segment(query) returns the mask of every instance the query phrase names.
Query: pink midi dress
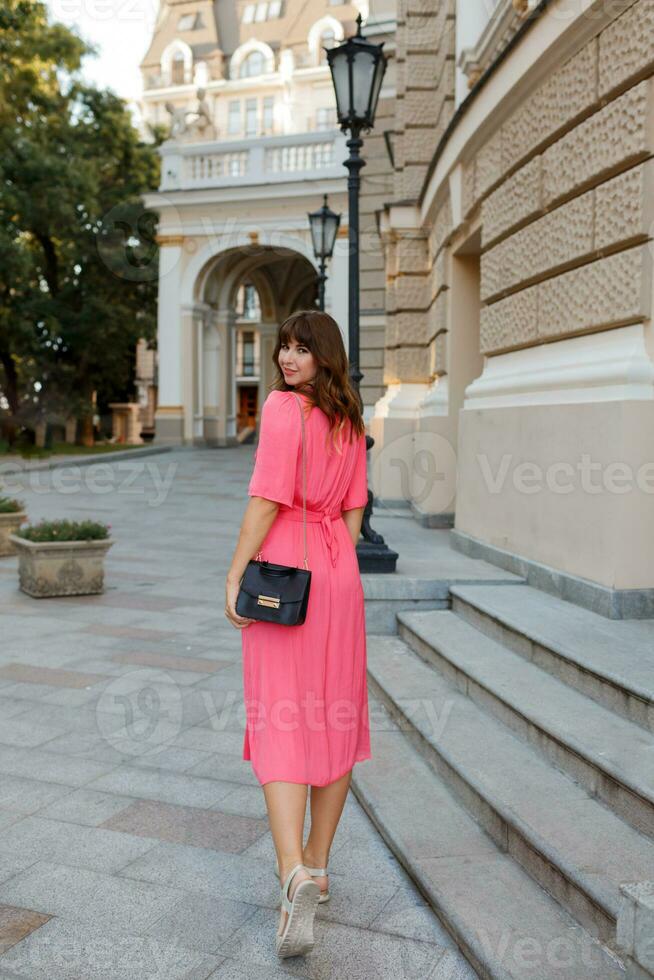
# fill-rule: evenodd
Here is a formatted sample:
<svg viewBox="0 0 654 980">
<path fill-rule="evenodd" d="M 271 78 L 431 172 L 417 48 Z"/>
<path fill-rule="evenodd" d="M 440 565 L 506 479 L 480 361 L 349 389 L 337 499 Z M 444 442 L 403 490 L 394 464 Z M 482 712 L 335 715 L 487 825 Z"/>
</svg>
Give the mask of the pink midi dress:
<svg viewBox="0 0 654 980">
<path fill-rule="evenodd" d="M 304 395 L 273 389 L 262 406 L 259 437 L 248 493 L 275 501 L 281 506 L 260 548 L 262 558 L 271 562 L 303 567 L 301 420 L 298 397 L 305 414 L 307 539 L 308 566 L 312 575 L 305 623 L 292 626 L 256 621 L 241 630 L 246 721 L 242 759 L 250 760 L 254 774 L 261 784 L 277 780 L 320 786 L 336 781 L 359 761 L 371 758 L 366 671 L 366 642 L 364 597 L 355 547 L 341 512 L 367 504 L 366 448 L 365 434 L 348 441 L 349 421 L 339 444 L 325 443 L 330 425 L 327 416 Z"/>
</svg>

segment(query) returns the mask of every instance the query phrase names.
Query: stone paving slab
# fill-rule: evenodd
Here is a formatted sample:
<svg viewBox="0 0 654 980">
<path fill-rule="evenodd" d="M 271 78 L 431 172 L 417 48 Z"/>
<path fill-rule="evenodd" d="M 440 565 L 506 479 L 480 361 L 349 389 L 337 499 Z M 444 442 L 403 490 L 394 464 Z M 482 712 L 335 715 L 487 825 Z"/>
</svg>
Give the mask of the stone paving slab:
<svg viewBox="0 0 654 980">
<path fill-rule="evenodd" d="M 5 905 L 0 905 L 0 955 L 4 953 L 30 933 L 48 921 L 49 916 L 36 913 L 28 909 L 16 908 Z"/>
<path fill-rule="evenodd" d="M 45 861 L 39 861 L 0 885 L 0 903 L 36 907 L 47 910 L 48 914 L 73 919 L 77 922 L 101 922 L 104 930 L 118 932 L 141 931 L 176 906 L 182 894 L 177 889 L 125 878 L 112 874 Z"/>
<path fill-rule="evenodd" d="M 83 673 L 79 671 L 69 671 L 27 664 L 9 663 L 0 668 L 0 678 L 42 685 L 84 688 L 100 682 L 106 679 L 104 675 L 99 674 Z"/>
<path fill-rule="evenodd" d="M 90 868 L 97 871 L 118 872 L 154 846 L 153 840 L 132 835 L 45 818 L 33 814 L 4 829 L 0 843 L 3 851 L 29 854 L 32 861 L 52 861 L 73 867 Z"/>
<path fill-rule="evenodd" d="M 51 980 L 279 980 L 288 976 L 309 980 L 433 978 L 440 980 L 470 980 L 475 976 L 350 793 L 330 856 L 332 899 L 317 911 L 317 944 L 311 955 L 279 962 L 273 944 L 278 919 L 279 883 L 273 872 L 275 856 L 263 794 L 249 762 L 242 759 L 243 735 L 241 636 L 223 616 L 224 579 L 245 505 L 253 446 L 222 450 L 180 450 L 149 461 L 162 479 L 172 465 L 174 477 L 156 505 L 152 501 L 153 473 L 144 467 L 128 493 L 118 486 L 100 499 L 84 485 L 72 495 L 51 490 L 52 474 L 42 474 L 38 492 L 24 490 L 29 519 L 101 515 L 111 523 L 115 542 L 107 559 L 104 595 L 34 600 L 17 590 L 16 558 L 0 559 L 0 901 L 12 921 L 31 928 L 0 954 L 0 979 Z M 392 546 L 393 533 L 407 534 L 408 526 L 401 517 L 384 530 Z"/>
<path fill-rule="evenodd" d="M 201 808 L 157 803 L 139 799 L 102 823 L 103 828 L 141 836 L 216 850 L 239 853 L 266 832 L 268 820 L 243 815 L 239 811 L 232 813 Z"/>
</svg>

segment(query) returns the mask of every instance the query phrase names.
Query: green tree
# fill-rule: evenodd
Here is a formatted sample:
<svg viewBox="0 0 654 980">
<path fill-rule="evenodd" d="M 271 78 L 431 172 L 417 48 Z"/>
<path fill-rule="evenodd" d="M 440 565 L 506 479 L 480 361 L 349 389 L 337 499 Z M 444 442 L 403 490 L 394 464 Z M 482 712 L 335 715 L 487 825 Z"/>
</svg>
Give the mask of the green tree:
<svg viewBox="0 0 654 980">
<path fill-rule="evenodd" d="M 13 420 L 19 423 L 56 412 L 80 415 L 89 431 L 93 392 L 101 402 L 126 395 L 130 391 L 135 343 L 140 336 L 151 340 L 155 333 L 158 258 L 155 240 L 155 216 L 144 211 L 140 195 L 158 186 L 159 160 L 155 143 L 142 140 L 125 103 L 110 91 L 101 91 L 79 81 L 80 60 L 93 50 L 61 24 L 49 24 L 44 4 L 30 0 L 6 0 L 0 12 L 0 361 L 2 386 Z"/>
</svg>

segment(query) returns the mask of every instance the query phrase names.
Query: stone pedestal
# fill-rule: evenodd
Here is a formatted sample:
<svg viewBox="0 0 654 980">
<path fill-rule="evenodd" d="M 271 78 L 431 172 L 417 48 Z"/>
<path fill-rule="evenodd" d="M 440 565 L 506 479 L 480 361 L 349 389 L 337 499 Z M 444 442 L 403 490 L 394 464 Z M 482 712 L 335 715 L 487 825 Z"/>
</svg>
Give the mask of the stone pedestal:
<svg viewBox="0 0 654 980">
<path fill-rule="evenodd" d="M 112 403 L 108 406 L 112 409 L 112 432 L 114 439 L 118 442 L 130 445 L 139 445 L 143 443 L 140 433 L 141 429 L 140 417 L 141 407 L 138 403 Z"/>
</svg>

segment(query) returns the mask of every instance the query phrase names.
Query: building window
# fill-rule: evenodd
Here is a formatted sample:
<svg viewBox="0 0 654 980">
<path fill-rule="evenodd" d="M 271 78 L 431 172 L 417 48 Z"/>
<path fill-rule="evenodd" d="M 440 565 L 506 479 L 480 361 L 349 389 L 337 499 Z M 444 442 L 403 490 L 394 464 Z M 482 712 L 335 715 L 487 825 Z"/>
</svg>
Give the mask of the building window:
<svg viewBox="0 0 654 980">
<path fill-rule="evenodd" d="M 316 109 L 316 130 L 325 130 L 335 128 L 337 124 L 336 112 L 335 107 L 320 107 Z"/>
<path fill-rule="evenodd" d="M 174 54 L 172 62 L 172 67 L 171 78 L 172 84 L 184 84 L 185 80 L 185 66 L 184 55 L 179 51 Z"/>
<path fill-rule="evenodd" d="M 262 129 L 264 134 L 269 134 L 273 132 L 274 126 L 274 96 L 266 96 L 263 100 Z"/>
<path fill-rule="evenodd" d="M 242 336 L 243 342 L 243 346 L 242 351 L 243 355 L 242 370 L 242 375 L 246 375 L 251 376 L 255 374 L 255 336 L 254 331 L 244 331 Z M 246 298 L 247 296 L 247 290 L 254 288 L 249 285 L 246 289 Z"/>
<path fill-rule="evenodd" d="M 177 27 L 178 31 L 188 31 L 198 29 L 201 25 L 201 19 L 199 13 L 188 13 L 180 16 Z"/>
<path fill-rule="evenodd" d="M 239 75 L 242 78 L 255 76 L 261 74 L 265 71 L 265 60 L 263 54 L 259 51 L 252 51 L 243 61 L 240 66 Z"/>
<path fill-rule="evenodd" d="M 247 99 L 245 105 L 245 128 L 246 136 L 257 136 L 257 100 L 253 98 L 251 99 Z"/>
<path fill-rule="evenodd" d="M 240 101 L 230 101 L 228 108 L 228 133 L 231 135 L 240 135 L 241 131 L 241 105 Z"/>
<path fill-rule="evenodd" d="M 262 22 L 266 20 L 278 19 L 281 15 L 282 9 L 282 0 L 270 0 L 270 2 L 264 2 L 264 0 L 260 0 L 256 3 L 248 3 L 243 10 L 242 23 Z"/>
</svg>

